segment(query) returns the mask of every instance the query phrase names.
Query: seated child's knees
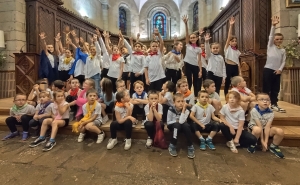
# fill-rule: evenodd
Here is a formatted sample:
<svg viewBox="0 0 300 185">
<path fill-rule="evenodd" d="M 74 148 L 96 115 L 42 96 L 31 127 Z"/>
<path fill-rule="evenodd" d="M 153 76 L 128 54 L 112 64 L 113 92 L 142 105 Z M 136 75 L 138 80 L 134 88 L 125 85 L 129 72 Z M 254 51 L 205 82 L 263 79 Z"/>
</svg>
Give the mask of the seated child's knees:
<svg viewBox="0 0 300 185">
<path fill-rule="evenodd" d="M 276 134 L 280 136 L 284 136 L 284 132 L 283 129 L 279 128 L 276 128 Z"/>
<path fill-rule="evenodd" d="M 263 131 L 262 130 L 260 127 L 256 126 L 255 125 L 252 129 L 252 133 L 256 133 L 259 134 Z"/>
</svg>

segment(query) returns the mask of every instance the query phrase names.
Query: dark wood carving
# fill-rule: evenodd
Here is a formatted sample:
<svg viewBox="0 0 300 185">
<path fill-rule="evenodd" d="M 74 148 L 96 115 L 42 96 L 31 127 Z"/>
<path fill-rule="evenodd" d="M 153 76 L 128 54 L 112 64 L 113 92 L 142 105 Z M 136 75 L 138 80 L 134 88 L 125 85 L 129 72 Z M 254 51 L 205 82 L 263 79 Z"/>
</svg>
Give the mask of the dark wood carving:
<svg viewBox="0 0 300 185">
<path fill-rule="evenodd" d="M 267 47 L 268 37 L 271 25 L 271 1 L 251 0 L 231 0 L 226 7 L 216 18 L 209 26 L 209 29 L 211 33 L 213 42 L 217 42 L 224 46 L 227 38 L 228 30 L 228 19 L 232 16 L 234 16 L 236 21 L 235 22 L 233 30 L 233 34 L 238 38 L 238 46 L 239 50 L 243 53 L 243 57 L 240 58 L 240 64 L 246 66 L 246 63 L 249 67 L 249 71 L 243 71 L 243 78 L 248 79 L 247 83 L 251 90 L 255 92 L 262 90 L 262 74 L 264 63 L 265 65 Z M 219 53 L 224 54 L 223 48 Z M 246 52 L 250 50 L 252 51 L 250 53 Z"/>
</svg>

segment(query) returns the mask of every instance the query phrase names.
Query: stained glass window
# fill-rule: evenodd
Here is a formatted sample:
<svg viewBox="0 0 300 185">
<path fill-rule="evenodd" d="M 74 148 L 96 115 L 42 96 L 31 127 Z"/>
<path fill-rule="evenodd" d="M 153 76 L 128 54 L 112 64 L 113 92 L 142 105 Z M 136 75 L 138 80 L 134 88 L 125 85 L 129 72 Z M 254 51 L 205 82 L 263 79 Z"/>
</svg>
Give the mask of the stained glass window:
<svg viewBox="0 0 300 185">
<path fill-rule="evenodd" d="M 120 7 L 119 10 L 119 28 L 121 31 L 123 35 L 127 35 L 127 25 L 126 27 L 127 21 L 126 12 L 124 8 Z"/>
<path fill-rule="evenodd" d="M 153 28 L 157 28 L 162 37 L 162 38 L 166 38 L 167 37 L 166 30 L 167 32 L 166 22 L 166 18 L 165 14 L 161 12 L 157 12 L 153 17 Z"/>
<path fill-rule="evenodd" d="M 197 1 L 194 5 L 193 10 L 193 31 L 197 31 L 198 29 L 198 25 L 199 27 L 198 23 L 199 25 L 198 18 L 198 3 Z"/>
</svg>

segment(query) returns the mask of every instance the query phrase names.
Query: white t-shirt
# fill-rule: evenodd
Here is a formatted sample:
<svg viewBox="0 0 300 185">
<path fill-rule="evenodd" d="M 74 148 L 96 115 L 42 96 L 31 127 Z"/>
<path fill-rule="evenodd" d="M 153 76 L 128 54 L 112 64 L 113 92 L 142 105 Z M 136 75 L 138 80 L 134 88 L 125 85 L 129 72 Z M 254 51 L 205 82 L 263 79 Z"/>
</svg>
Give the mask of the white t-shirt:
<svg viewBox="0 0 300 185">
<path fill-rule="evenodd" d="M 210 123 L 213 112 L 214 114 L 215 109 L 210 103 L 206 109 L 204 109 L 198 105 L 197 104 L 193 106 L 191 110 L 193 112 L 195 112 L 195 118 L 203 124 L 205 125 L 209 123 Z"/>
<path fill-rule="evenodd" d="M 189 96 L 184 98 L 184 99 L 188 105 L 189 104 L 194 105 L 195 103 L 195 97 L 193 93 L 192 92 Z"/>
<path fill-rule="evenodd" d="M 101 63 L 102 58 L 101 54 L 101 50 L 100 46 L 98 42 L 95 42 L 96 54 L 96 55 L 92 57 L 90 56 L 87 57 L 85 66 L 84 67 L 84 72 L 85 78 L 90 78 L 97 74 L 100 74 L 101 72 Z"/>
<path fill-rule="evenodd" d="M 212 72 L 215 76 L 222 77 L 224 80 L 226 77 L 226 70 L 225 63 L 224 59 L 222 55 L 216 54 L 211 53 L 210 47 L 209 43 L 205 42 L 205 46 L 207 61 L 208 59 L 207 71 L 208 71 Z"/>
<path fill-rule="evenodd" d="M 147 115 L 149 115 L 149 110 L 150 112 L 149 108 L 149 104 L 147 104 L 144 108 L 145 113 L 147 122 L 148 120 Z M 157 106 L 158 104 L 158 108 L 157 112 L 162 115 L 163 113 L 163 106 L 162 105 L 158 103 Z"/>
<path fill-rule="evenodd" d="M 198 63 L 198 57 L 199 53 L 203 52 L 201 51 L 203 50 L 199 47 L 192 48 L 194 47 L 188 43 L 187 45 L 186 43 L 186 54 L 184 60 L 186 62 L 190 64 L 195 66 L 199 66 Z"/>
<path fill-rule="evenodd" d="M 217 92 L 215 92 L 209 95 L 210 100 L 211 99 L 215 99 L 219 101 L 221 101 L 220 98 L 220 97 Z"/>
<path fill-rule="evenodd" d="M 251 118 L 249 123 L 248 126 L 250 128 L 254 127 L 252 126 L 257 126 L 256 122 L 255 122 L 256 120 L 260 121 L 261 124 L 263 128 L 264 129 L 268 122 L 272 122 L 274 118 L 274 114 L 273 112 L 267 113 L 266 113 L 262 115 L 255 109 L 257 108 L 253 108 L 250 113 L 251 114 Z"/>
<path fill-rule="evenodd" d="M 121 75 L 120 74 L 121 63 L 124 63 L 125 62 L 123 57 L 119 57 L 116 61 L 112 61 L 112 55 L 110 55 L 110 63 L 109 70 L 107 75 L 110 77 L 117 78 Z"/>
<path fill-rule="evenodd" d="M 229 45 L 227 49 L 224 50 L 225 54 L 225 59 L 230 60 L 234 62 L 238 65 L 239 65 L 239 57 L 241 54 L 242 53 L 238 50 L 231 49 L 233 48 Z"/>
<path fill-rule="evenodd" d="M 158 55 L 154 55 L 152 56 L 148 55 L 146 58 L 145 63 L 145 68 L 148 68 L 148 75 L 150 82 L 154 82 L 161 79 L 165 78 L 165 72 L 162 65 L 162 55 L 160 51 L 158 51 Z"/>
<path fill-rule="evenodd" d="M 51 111 L 54 116 L 57 116 L 58 114 L 58 107 L 55 107 L 57 106 L 53 103 L 52 102 L 49 106 L 51 107 Z M 69 115 L 70 109 L 69 107 L 63 115 L 61 115 L 62 118 L 60 119 L 69 119 Z M 62 106 L 69 104 L 67 103 L 69 102 L 64 102 Z"/>
<path fill-rule="evenodd" d="M 102 122 L 101 111 L 101 104 L 97 102 L 94 110 L 92 114 L 92 116 L 96 115 L 98 116 L 94 119 L 96 120 L 100 120 L 98 121 Z M 87 113 L 88 114 L 87 106 L 91 106 L 89 107 L 92 108 L 92 105 L 90 105 L 87 103 L 85 103 L 82 107 L 84 117 Z"/>
<path fill-rule="evenodd" d="M 134 54 L 134 52 L 129 44 L 126 39 L 124 39 L 124 43 L 126 48 L 127 48 L 128 52 L 131 56 L 131 58 L 130 67 L 129 67 L 131 71 L 129 72 L 138 73 L 139 73 L 143 74 L 144 72 L 145 61 L 145 57 L 144 55 L 140 55 Z"/>
<path fill-rule="evenodd" d="M 143 97 L 137 97 L 137 94 L 135 93 L 132 94 L 132 99 L 142 99 L 147 100 L 148 98 L 148 96 L 146 92 L 145 93 Z M 143 108 L 143 104 L 139 104 L 139 107 L 142 108 Z"/>
<path fill-rule="evenodd" d="M 240 107 L 235 111 L 230 112 L 229 105 L 227 104 L 225 104 L 220 111 L 220 113 L 224 116 L 225 116 L 226 121 L 230 124 L 231 124 L 234 129 L 238 129 L 239 123 L 239 121 L 244 121 L 245 119 L 245 114 L 244 110 Z"/>
<path fill-rule="evenodd" d="M 34 115 L 36 110 L 35 111 L 35 107 L 31 105 L 27 104 L 26 106 L 21 109 L 17 110 L 16 111 L 11 108 L 10 111 L 10 116 L 18 116 L 27 114 L 30 115 Z"/>
<path fill-rule="evenodd" d="M 174 104 L 173 100 L 173 96 L 172 93 L 168 92 L 166 92 L 164 96 L 165 99 L 166 97 L 167 101 L 165 104 L 169 106 L 173 106 Z"/>
<path fill-rule="evenodd" d="M 59 60 L 58 71 L 66 71 L 70 70 L 75 60 L 73 57 L 69 64 L 66 64 L 64 61 L 66 58 L 65 54 L 64 54 L 59 56 Z"/>
<path fill-rule="evenodd" d="M 202 67 L 206 69 L 208 64 L 207 63 L 206 57 L 205 59 L 201 54 L 201 59 Z"/>
<path fill-rule="evenodd" d="M 248 94 L 246 94 L 241 92 L 236 88 L 235 87 L 230 90 L 238 92 L 241 96 L 249 96 L 250 94 L 251 92 L 252 94 L 252 91 L 246 87 L 244 88 L 246 93 Z"/>
<path fill-rule="evenodd" d="M 121 119 L 126 117 L 127 113 L 127 111 L 126 107 L 121 107 L 115 106 L 114 110 L 120 113 L 121 115 Z M 130 103 L 130 108 L 133 109 L 133 104 Z"/>
<path fill-rule="evenodd" d="M 48 56 L 47 56 L 50 62 L 52 68 L 56 67 L 55 66 L 55 60 L 53 55 L 49 53 Z"/>
<path fill-rule="evenodd" d="M 130 67 L 131 61 L 131 57 L 129 54 L 126 58 L 126 63 L 124 57 L 125 56 L 122 56 L 124 60 L 124 63 L 123 72 L 130 72 L 131 71 Z"/>
</svg>

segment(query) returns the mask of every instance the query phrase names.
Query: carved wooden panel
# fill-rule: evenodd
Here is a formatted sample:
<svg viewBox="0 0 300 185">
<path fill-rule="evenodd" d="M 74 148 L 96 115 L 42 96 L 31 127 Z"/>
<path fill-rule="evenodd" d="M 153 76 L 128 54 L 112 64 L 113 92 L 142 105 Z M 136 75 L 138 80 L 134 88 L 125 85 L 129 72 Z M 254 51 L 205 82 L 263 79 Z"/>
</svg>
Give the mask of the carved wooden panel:
<svg viewBox="0 0 300 185">
<path fill-rule="evenodd" d="M 39 33 L 41 32 L 45 32 L 46 34 L 46 39 L 45 39 L 47 44 L 51 44 L 54 46 L 55 28 L 55 12 L 51 9 L 40 6 L 38 10 L 39 23 L 39 27 L 38 29 L 40 30 Z"/>
<path fill-rule="evenodd" d="M 248 1 L 243 1 L 242 6 L 243 10 L 247 10 L 243 12 L 242 19 L 242 30 L 243 28 L 242 37 L 242 43 L 243 49 L 254 49 L 254 39 L 253 34 L 254 36 L 254 32 L 253 25 L 254 27 L 253 20 L 254 13 L 253 6 L 253 2 L 252 0 Z"/>
</svg>

